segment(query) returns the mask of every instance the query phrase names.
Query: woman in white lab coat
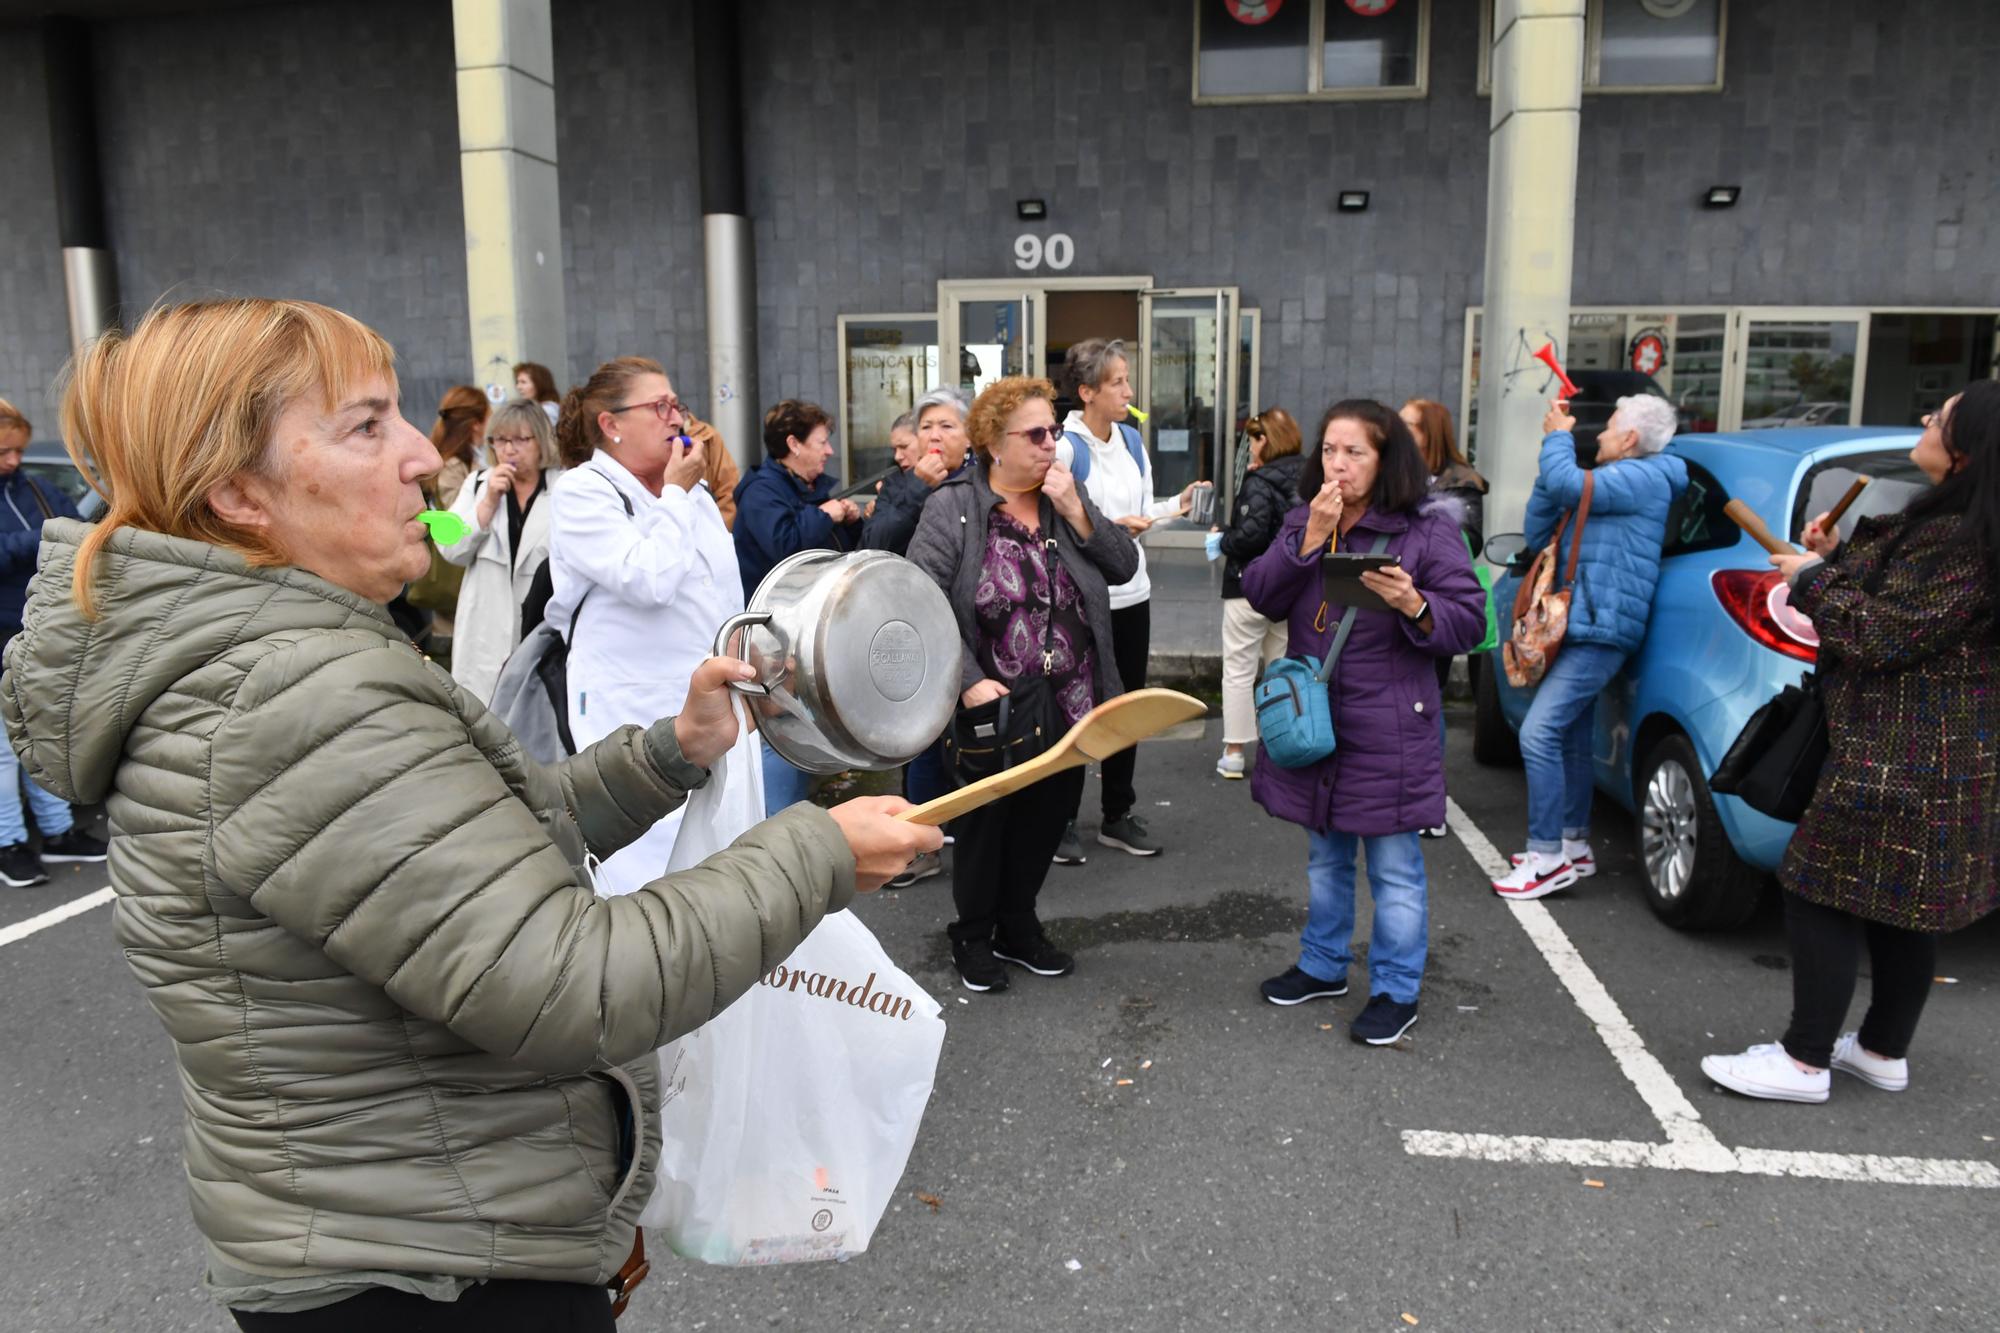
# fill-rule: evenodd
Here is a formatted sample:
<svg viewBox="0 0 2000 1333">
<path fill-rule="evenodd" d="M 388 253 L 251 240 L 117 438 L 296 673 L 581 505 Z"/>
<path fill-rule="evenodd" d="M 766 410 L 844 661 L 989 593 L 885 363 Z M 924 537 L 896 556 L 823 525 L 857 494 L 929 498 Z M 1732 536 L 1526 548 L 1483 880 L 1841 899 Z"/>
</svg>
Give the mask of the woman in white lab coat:
<svg viewBox="0 0 2000 1333">
<path fill-rule="evenodd" d="M 625 724 L 646 725 L 679 711 L 695 667 L 709 656 L 722 622 L 745 607 L 732 537 L 703 481 L 704 445 L 685 436 L 680 403 L 662 366 L 648 358 L 622 357 L 607 363 L 565 397 L 555 431 L 563 458 L 570 466 L 551 493 L 550 561 L 553 590 L 546 617 L 568 637 L 569 725 L 579 750 Z M 681 819 L 678 811 L 600 866 L 596 887 L 605 895 L 628 893 L 662 874 L 671 855 Z M 727 781 L 758 783 L 748 807 L 762 813 L 760 757 L 755 736 L 746 736 L 747 761 L 726 764 Z M 745 829 L 726 830 L 725 842 Z"/>
<path fill-rule="evenodd" d="M 490 703 L 499 672 L 521 639 L 521 606 L 536 571 L 549 553 L 549 508 L 547 489 L 561 473 L 552 424 L 535 402 L 517 398 L 496 410 L 486 424 L 484 467 L 470 476 L 451 508 L 466 523 L 469 533 L 462 541 L 439 547 L 442 557 L 467 570 L 458 598 L 452 656 L 452 676 L 483 702 Z"/>
</svg>

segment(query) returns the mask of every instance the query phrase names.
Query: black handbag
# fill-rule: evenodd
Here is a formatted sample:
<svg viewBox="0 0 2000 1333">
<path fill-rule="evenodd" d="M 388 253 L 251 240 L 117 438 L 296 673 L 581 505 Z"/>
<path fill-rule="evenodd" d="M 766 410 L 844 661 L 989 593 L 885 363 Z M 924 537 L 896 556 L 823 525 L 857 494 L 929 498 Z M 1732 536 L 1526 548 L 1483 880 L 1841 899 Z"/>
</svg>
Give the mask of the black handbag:
<svg viewBox="0 0 2000 1333">
<path fill-rule="evenodd" d="M 556 733 L 566 754 L 575 755 L 577 751 L 568 717 L 567 661 L 582 609 L 592 589 L 586 589 L 573 611 L 567 633 L 550 642 L 532 667 L 554 715 Z M 544 579 L 548 580 L 549 591 L 543 593 L 535 614 L 536 624 L 541 622 L 548 598 L 552 595 L 552 576 L 548 575 L 549 561 L 545 559 L 534 577 L 527 600 L 532 601 Z M 614 485 L 614 489 L 629 518 L 634 517 L 635 511 L 629 498 Z M 523 635 L 525 641 L 530 631 L 524 626 Z"/>
<path fill-rule="evenodd" d="M 1806 672 L 1797 686 L 1789 686 L 1753 713 L 1709 780 L 1710 792 L 1736 796 L 1753 809 L 1780 821 L 1796 823 L 1809 806 L 1830 748 L 1829 730 L 1820 678 L 1816 672 Z M 1895 534 L 1863 586 L 1864 593 L 1874 596 L 1907 532 Z"/>
<path fill-rule="evenodd" d="M 1054 661 L 1051 640 L 1055 608 L 1051 604 L 1042 642 L 1043 674 L 1016 678 L 1007 693 L 976 707 L 959 706 L 944 737 L 945 757 L 962 785 L 996 774 L 1038 755 L 1051 748 L 1065 731 L 1048 673 Z M 1046 504 L 1042 510 L 1045 559 L 1058 560 L 1051 525 L 1052 515 Z"/>
<path fill-rule="evenodd" d="M 1798 685 L 1790 685 L 1753 713 L 1711 777 L 1709 785 L 1712 792 L 1736 796 L 1753 809 L 1786 823 L 1800 820 L 1812 798 L 1829 749 L 1829 735 L 1823 696 L 1816 673 L 1806 672 Z"/>
</svg>

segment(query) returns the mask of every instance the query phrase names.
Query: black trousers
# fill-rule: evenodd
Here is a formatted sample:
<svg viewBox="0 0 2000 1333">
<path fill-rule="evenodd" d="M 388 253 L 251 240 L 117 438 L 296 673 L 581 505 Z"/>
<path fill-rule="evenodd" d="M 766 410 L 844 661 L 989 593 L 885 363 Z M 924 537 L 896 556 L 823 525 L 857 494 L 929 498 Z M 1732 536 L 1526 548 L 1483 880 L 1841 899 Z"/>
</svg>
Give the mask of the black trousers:
<svg viewBox="0 0 2000 1333">
<path fill-rule="evenodd" d="M 1003 940 L 1027 943 L 1040 929 L 1035 906 L 1067 821 L 1071 818 L 1081 794 L 1085 770 L 1079 766 L 953 820 L 952 888 L 958 919 L 947 930 L 953 941 L 989 941 L 997 934 Z"/>
<path fill-rule="evenodd" d="M 1814 904 L 1788 892 L 1783 895 L 1787 929 L 1791 944 L 1794 1009 L 1782 1045 L 1793 1058 L 1820 1069 L 1827 1067 L 1853 997 L 1864 943 L 1871 963 L 1871 1001 L 1857 1036 L 1862 1048 L 1889 1059 L 1904 1058 L 1932 987 L 1936 964 L 1937 936 L 1867 921 L 1837 909 Z"/>
<path fill-rule="evenodd" d="M 615 1328 L 609 1291 L 602 1287 L 532 1280 L 494 1280 L 470 1285 L 456 1302 L 443 1302 L 389 1288 L 378 1288 L 318 1309 L 286 1314 L 231 1312 L 239 1327 L 249 1333 L 429 1333 L 611 1333 Z"/>
<path fill-rule="evenodd" d="M 1145 601 L 1131 607 L 1111 612 L 1114 660 L 1123 689 L 1129 692 L 1146 686 L 1150 647 L 1150 601 Z M 1133 746 L 1103 760 L 1100 765 L 1103 822 L 1109 823 L 1130 813 L 1136 804 L 1134 776 L 1138 747 Z M 1072 804 L 1069 820 L 1073 822 L 1080 809 L 1081 788 Z"/>
</svg>

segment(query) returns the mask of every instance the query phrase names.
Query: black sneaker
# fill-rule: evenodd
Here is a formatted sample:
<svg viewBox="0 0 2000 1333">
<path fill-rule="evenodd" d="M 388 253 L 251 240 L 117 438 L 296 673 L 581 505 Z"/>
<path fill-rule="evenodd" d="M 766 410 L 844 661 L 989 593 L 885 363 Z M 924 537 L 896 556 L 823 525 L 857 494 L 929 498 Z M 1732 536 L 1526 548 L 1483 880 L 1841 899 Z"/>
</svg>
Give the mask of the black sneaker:
<svg viewBox="0 0 2000 1333">
<path fill-rule="evenodd" d="M 25 887 L 47 882 L 48 876 L 45 868 L 40 860 L 30 849 L 26 843 L 16 843 L 0 848 L 0 880 L 13 887 Z"/>
<path fill-rule="evenodd" d="M 1349 990 L 1344 972 L 1338 979 L 1329 981 L 1318 978 L 1293 965 L 1285 973 L 1262 982 L 1259 990 L 1268 1002 L 1282 1006 L 1293 1006 L 1312 999 L 1345 996 Z"/>
<path fill-rule="evenodd" d="M 1001 991 L 1008 987 L 1008 974 L 996 957 L 990 943 L 985 941 L 963 941 L 953 940 L 952 945 L 954 963 L 965 987 L 976 992 Z"/>
<path fill-rule="evenodd" d="M 1150 837 L 1144 821 L 1137 815 L 1129 813 L 1117 819 L 1106 821 L 1101 827 L 1097 836 L 1100 843 L 1143 857 L 1161 853 L 1162 845 Z"/>
<path fill-rule="evenodd" d="M 1075 822 L 1071 821 L 1066 826 L 1061 840 L 1052 858 L 1054 865 L 1080 865 L 1085 863 L 1085 855 L 1077 832 Z"/>
<path fill-rule="evenodd" d="M 1045 935 L 1038 932 L 1032 940 L 1020 944 L 996 939 L 992 953 L 997 959 L 1013 963 L 1041 976 L 1051 977 L 1068 975 L 1074 971 L 1075 964 L 1072 956 L 1056 948 Z"/>
<path fill-rule="evenodd" d="M 63 834 L 44 838 L 40 855 L 43 862 L 56 863 L 106 862 L 108 851 L 106 844 L 74 826 Z"/>
<path fill-rule="evenodd" d="M 1395 1001 L 1385 994 L 1375 994 L 1350 1026 L 1350 1036 L 1357 1042 L 1380 1046 L 1394 1044 L 1414 1024 L 1418 1015 L 1418 1006 L 1415 1002 L 1403 1003 Z"/>
</svg>

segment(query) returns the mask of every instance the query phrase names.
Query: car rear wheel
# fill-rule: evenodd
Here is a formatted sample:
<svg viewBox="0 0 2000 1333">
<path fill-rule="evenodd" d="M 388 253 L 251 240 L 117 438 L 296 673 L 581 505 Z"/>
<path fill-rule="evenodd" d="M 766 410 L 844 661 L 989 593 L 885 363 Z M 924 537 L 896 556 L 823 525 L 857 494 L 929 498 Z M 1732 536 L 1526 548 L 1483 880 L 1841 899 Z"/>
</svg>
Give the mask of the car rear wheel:
<svg viewBox="0 0 2000 1333">
<path fill-rule="evenodd" d="M 1664 737 L 1649 751 L 1637 774 L 1637 830 L 1649 906 L 1663 922 L 1680 929 L 1728 929 L 1743 925 L 1759 908 L 1765 877 L 1737 857 L 1720 822 L 1697 756 L 1688 738 L 1676 733 Z"/>
<path fill-rule="evenodd" d="M 1504 716 L 1499 698 L 1497 679 L 1501 669 L 1497 653 L 1488 653 L 1473 673 L 1475 705 L 1473 755 L 1476 762 L 1488 766 L 1519 766 L 1521 762 L 1518 738 Z"/>
</svg>

